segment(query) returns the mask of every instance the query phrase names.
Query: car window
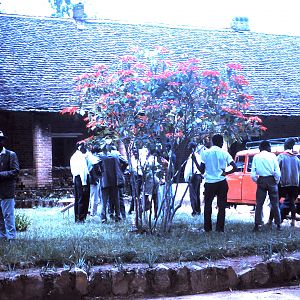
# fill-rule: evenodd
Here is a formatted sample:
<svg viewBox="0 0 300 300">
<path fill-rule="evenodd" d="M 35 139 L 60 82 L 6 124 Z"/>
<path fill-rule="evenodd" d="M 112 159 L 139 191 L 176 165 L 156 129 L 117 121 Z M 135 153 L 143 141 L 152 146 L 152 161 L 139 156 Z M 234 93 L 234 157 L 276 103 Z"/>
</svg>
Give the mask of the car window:
<svg viewBox="0 0 300 300">
<path fill-rule="evenodd" d="M 245 156 L 238 156 L 237 155 L 236 160 L 235 162 L 238 170 L 238 172 L 243 172 L 245 163 Z"/>
<path fill-rule="evenodd" d="M 249 156 L 248 159 L 247 172 L 251 172 L 252 163 L 253 159 L 254 156 Z"/>
</svg>

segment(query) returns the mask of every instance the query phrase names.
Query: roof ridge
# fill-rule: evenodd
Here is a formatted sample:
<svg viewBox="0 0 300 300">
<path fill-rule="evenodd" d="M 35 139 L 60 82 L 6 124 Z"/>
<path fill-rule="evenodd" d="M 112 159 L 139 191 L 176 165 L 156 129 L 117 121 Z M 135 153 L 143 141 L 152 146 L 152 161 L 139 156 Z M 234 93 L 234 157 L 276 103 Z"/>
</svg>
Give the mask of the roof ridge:
<svg viewBox="0 0 300 300">
<path fill-rule="evenodd" d="M 236 31 L 228 27 L 228 28 L 205 27 L 193 25 L 181 24 L 177 24 L 161 23 L 151 22 L 131 21 L 123 19 L 124 20 L 110 19 L 85 19 L 83 23 L 97 23 L 99 24 L 104 23 L 119 24 L 139 26 L 148 26 L 166 28 L 170 28 L 192 30 L 206 31 L 221 32 L 228 32 L 237 33 L 245 35 L 249 35 L 272 36 L 283 36 L 287 37 L 300 38 L 300 36 L 296 35 L 286 34 L 280 34 L 259 32 L 253 31 Z M 0 16 L 17 18 L 32 19 L 55 21 L 60 20 L 58 21 L 77 23 L 72 17 L 66 18 L 58 17 L 42 16 L 22 15 L 18 14 L 14 14 L 0 13 Z"/>
</svg>

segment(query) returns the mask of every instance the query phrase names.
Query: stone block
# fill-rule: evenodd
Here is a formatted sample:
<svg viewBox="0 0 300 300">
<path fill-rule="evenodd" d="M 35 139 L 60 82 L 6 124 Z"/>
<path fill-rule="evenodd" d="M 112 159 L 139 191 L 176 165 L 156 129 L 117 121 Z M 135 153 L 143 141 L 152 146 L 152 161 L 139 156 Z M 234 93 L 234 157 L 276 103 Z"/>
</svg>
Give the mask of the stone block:
<svg viewBox="0 0 300 300">
<path fill-rule="evenodd" d="M 159 265 L 155 267 L 156 268 L 150 271 L 150 272 L 152 276 L 151 285 L 152 289 L 155 294 L 167 294 L 171 286 L 171 282 L 169 274 L 169 268 L 162 264 Z"/>
<path fill-rule="evenodd" d="M 146 270 L 144 269 L 137 269 L 135 272 L 133 277 L 129 284 L 129 294 L 139 295 L 143 295 L 146 294 L 149 288 L 147 279 L 146 274 Z"/>
<path fill-rule="evenodd" d="M 189 293 L 191 288 L 190 285 L 190 273 L 189 269 L 185 266 L 181 266 L 183 267 L 178 267 L 173 269 L 171 273 L 171 283 L 172 287 L 171 289 L 173 294 L 180 295 L 187 294 Z"/>
<path fill-rule="evenodd" d="M 251 268 L 249 268 L 241 272 L 238 277 L 239 277 L 240 281 L 239 287 L 243 289 L 254 288 L 256 288 L 266 286 L 271 282 L 271 278 L 270 273 L 268 267 L 266 263 L 260 263 Z"/>
<path fill-rule="evenodd" d="M 96 270 L 91 274 L 89 282 L 89 295 L 95 297 L 108 297 L 112 295 L 112 280 L 110 271 L 106 270 L 102 270 L 98 269 L 100 270 Z"/>
<path fill-rule="evenodd" d="M 191 283 L 192 291 L 197 293 L 206 292 L 217 291 L 228 290 L 231 288 L 235 288 L 238 284 L 239 280 L 237 275 L 234 270 L 230 267 L 218 267 L 214 266 L 216 267 L 198 268 L 191 270 Z"/>
</svg>

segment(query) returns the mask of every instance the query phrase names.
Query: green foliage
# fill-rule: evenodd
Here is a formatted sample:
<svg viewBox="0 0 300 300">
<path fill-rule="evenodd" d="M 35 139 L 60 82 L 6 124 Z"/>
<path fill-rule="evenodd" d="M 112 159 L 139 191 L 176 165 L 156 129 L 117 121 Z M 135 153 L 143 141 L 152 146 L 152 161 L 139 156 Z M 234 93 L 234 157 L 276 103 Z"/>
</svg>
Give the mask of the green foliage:
<svg viewBox="0 0 300 300">
<path fill-rule="evenodd" d="M 148 264 L 149 268 L 153 268 L 156 261 L 157 261 L 158 257 L 157 253 L 153 250 L 151 248 L 151 250 L 146 253 L 145 252 L 144 259 Z"/>
<path fill-rule="evenodd" d="M 28 229 L 31 224 L 31 220 L 27 215 L 19 213 L 18 212 L 15 216 L 15 220 L 16 230 L 21 232 L 22 231 L 26 231 Z"/>
</svg>

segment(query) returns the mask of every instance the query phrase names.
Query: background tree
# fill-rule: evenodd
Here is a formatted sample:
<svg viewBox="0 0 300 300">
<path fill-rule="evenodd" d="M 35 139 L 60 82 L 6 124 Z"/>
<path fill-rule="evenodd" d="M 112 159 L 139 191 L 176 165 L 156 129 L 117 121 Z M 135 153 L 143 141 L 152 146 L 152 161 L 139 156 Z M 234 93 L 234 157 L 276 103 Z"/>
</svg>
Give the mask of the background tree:
<svg viewBox="0 0 300 300">
<path fill-rule="evenodd" d="M 70 17 L 73 5 L 71 0 L 48 0 L 51 5 L 51 6 L 55 11 L 56 12 L 52 14 L 52 16 L 59 17 Z"/>
<path fill-rule="evenodd" d="M 184 61 L 175 62 L 170 59 L 170 51 L 163 47 L 158 46 L 153 50 L 140 50 L 136 48 L 131 49 L 134 55 L 125 55 L 109 66 L 101 64 L 93 67 L 91 72 L 83 74 L 75 78 L 77 86 L 78 96 L 76 102 L 77 106 L 66 108 L 63 112 L 75 113 L 80 111 L 83 115 L 92 134 L 91 141 L 98 142 L 107 136 L 125 145 L 127 156 L 131 157 L 132 146 L 139 148 L 154 148 L 158 149 L 159 156 L 171 157 L 175 151 L 177 145 L 183 141 L 197 138 L 200 143 L 206 137 L 221 132 L 229 143 L 247 138 L 257 134 L 266 128 L 261 126 L 261 120 L 257 117 L 250 117 L 245 115 L 253 97 L 246 92 L 249 82 L 239 73 L 243 70 L 240 64 L 229 64 L 221 71 L 201 70 L 201 61 L 196 58 L 189 58 Z M 174 216 L 182 201 L 176 204 L 171 188 L 174 172 L 174 167 L 170 163 L 166 171 L 160 172 L 156 169 L 151 170 L 165 179 L 165 186 L 160 218 L 163 231 L 168 232 L 171 227 Z M 151 227 L 151 217 L 147 221 L 145 215 L 141 214 L 139 208 L 141 204 L 136 198 L 136 226 L 140 228 L 146 224 Z M 158 223 L 158 218 L 152 226 L 156 227 Z M 167 153 L 166 145 L 170 146 Z"/>
</svg>

